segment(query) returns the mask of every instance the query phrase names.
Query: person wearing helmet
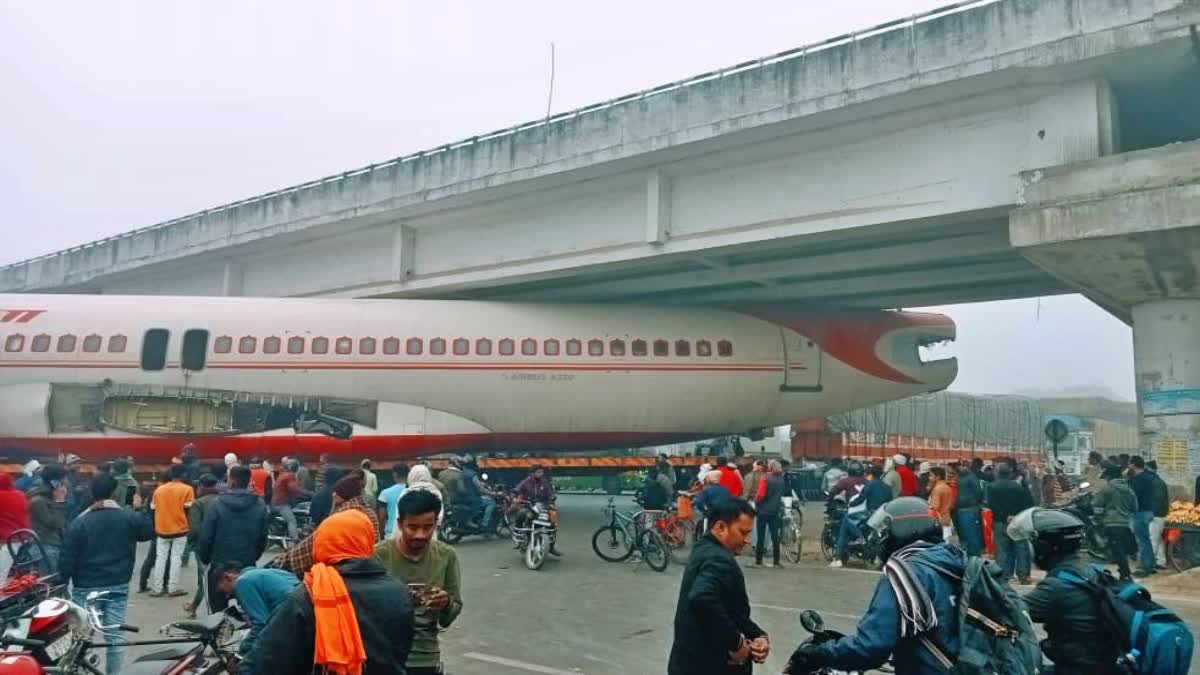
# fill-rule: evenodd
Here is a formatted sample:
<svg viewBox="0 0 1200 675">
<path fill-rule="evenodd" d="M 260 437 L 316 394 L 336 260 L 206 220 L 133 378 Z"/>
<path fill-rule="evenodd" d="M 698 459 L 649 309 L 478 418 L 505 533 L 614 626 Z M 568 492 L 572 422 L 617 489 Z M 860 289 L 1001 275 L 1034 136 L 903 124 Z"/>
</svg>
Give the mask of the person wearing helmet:
<svg viewBox="0 0 1200 675">
<path fill-rule="evenodd" d="M 857 494 L 849 499 L 847 513 L 841 524 L 837 537 L 835 558 L 830 564 L 830 568 L 841 568 L 848 558 L 847 545 L 862 536 L 862 526 L 870 515 L 874 513 L 892 498 L 891 490 L 880 478 L 881 470 L 872 463 L 866 467 L 866 477 Z"/>
<path fill-rule="evenodd" d="M 820 643 L 805 642 L 792 655 L 784 672 L 799 675 L 823 668 L 856 671 L 877 668 L 892 658 L 895 675 L 922 675 L 948 672 L 921 639 L 926 637 L 948 655 L 958 655 L 957 586 L 953 576 L 962 577 L 967 559 L 959 549 L 942 541 L 941 521 L 930 510 L 925 500 L 915 497 L 903 497 L 886 503 L 870 517 L 867 524 L 879 534 L 885 567 L 868 607 L 858 624 L 856 634 Z"/>
<path fill-rule="evenodd" d="M 302 501 L 311 500 L 312 494 L 304 490 L 295 475 L 299 467 L 299 461 L 294 458 L 287 458 L 281 464 L 281 469 L 275 478 L 274 487 L 270 504 L 272 512 L 278 513 L 283 519 L 287 530 L 289 541 L 294 543 L 299 541 L 297 521 L 292 508 Z"/>
<path fill-rule="evenodd" d="M 494 533 L 492 529 L 496 508 L 496 504 L 494 492 L 486 483 L 480 474 L 477 459 L 471 455 L 466 455 L 463 459 L 462 471 L 468 492 L 473 493 L 476 505 L 476 514 L 482 509 L 482 527 L 486 530 L 485 534 L 490 537 Z"/>
<path fill-rule="evenodd" d="M 1016 541 L 1026 540 L 1032 543 L 1034 565 L 1048 573 L 1025 598 L 1031 621 L 1043 624 L 1048 637 L 1041 642 L 1042 653 L 1054 663 L 1053 670 L 1042 670 L 1055 675 L 1115 675 L 1119 648 L 1114 640 L 1099 639 L 1103 632 L 1100 602 L 1088 588 L 1057 576 L 1061 571 L 1079 578 L 1091 579 L 1096 571 L 1081 555 L 1085 526 L 1076 516 L 1061 510 L 1033 507 L 1022 512 L 1013 518 L 1008 527 L 1009 537 Z"/>
<path fill-rule="evenodd" d="M 861 462 L 851 461 L 846 466 L 846 472 L 825 492 L 828 500 L 840 499 L 848 501 L 857 495 L 866 481 L 864 477 L 864 468 Z"/>
</svg>

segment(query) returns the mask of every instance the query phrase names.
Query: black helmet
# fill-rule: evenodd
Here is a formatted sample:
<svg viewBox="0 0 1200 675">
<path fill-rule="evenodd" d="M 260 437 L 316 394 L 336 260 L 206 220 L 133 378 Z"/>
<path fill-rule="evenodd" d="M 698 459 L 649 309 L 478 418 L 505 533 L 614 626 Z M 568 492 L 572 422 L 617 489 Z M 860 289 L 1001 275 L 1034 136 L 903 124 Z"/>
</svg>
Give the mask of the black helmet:
<svg viewBox="0 0 1200 675">
<path fill-rule="evenodd" d="M 1032 543 L 1034 562 L 1040 568 L 1048 571 L 1063 558 L 1078 551 L 1082 546 L 1085 528 L 1084 523 L 1075 516 L 1062 510 L 1032 507 L 1014 516 L 1007 527 L 1008 536 L 1015 541 L 1028 541 Z"/>
<path fill-rule="evenodd" d="M 880 559 L 886 561 L 892 553 L 918 541 L 939 544 L 942 540 L 942 529 L 940 520 L 925 500 L 915 497 L 901 497 L 885 504 L 874 512 L 868 520 L 868 524 L 880 537 Z"/>
<path fill-rule="evenodd" d="M 471 454 L 467 454 L 462 456 L 462 460 L 463 464 L 469 467 L 473 467 L 477 466 L 477 461 L 475 457 Z"/>
<path fill-rule="evenodd" d="M 851 476 L 862 476 L 864 472 L 864 468 L 861 462 L 857 461 L 851 461 L 846 468 L 847 473 Z"/>
</svg>

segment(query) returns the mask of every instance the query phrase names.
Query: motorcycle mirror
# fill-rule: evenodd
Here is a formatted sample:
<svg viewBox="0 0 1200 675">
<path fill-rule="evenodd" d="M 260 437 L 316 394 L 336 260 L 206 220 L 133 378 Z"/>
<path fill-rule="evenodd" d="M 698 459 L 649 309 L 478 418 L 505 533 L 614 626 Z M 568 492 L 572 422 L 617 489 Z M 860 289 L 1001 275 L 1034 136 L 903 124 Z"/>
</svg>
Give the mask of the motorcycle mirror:
<svg viewBox="0 0 1200 675">
<path fill-rule="evenodd" d="M 801 612 L 799 617 L 802 625 L 808 632 L 815 635 L 824 632 L 824 627 L 823 620 L 819 614 L 814 610 L 809 609 Z"/>
</svg>

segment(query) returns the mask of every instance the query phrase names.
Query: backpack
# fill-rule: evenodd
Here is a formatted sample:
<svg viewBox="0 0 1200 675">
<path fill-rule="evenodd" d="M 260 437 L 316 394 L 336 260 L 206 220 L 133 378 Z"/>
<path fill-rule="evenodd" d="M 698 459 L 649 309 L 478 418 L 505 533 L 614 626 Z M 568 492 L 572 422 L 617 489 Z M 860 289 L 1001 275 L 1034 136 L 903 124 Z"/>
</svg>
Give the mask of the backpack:
<svg viewBox="0 0 1200 675">
<path fill-rule="evenodd" d="M 1190 667 L 1193 650 L 1193 637 L 1185 622 L 1172 612 L 1153 601 L 1148 589 L 1129 581 L 1119 581 L 1102 567 L 1093 565 L 1094 574 L 1091 579 L 1085 579 L 1068 570 L 1057 570 L 1055 577 L 1087 589 L 1099 602 L 1101 621 L 1111 637 L 1116 639 L 1127 657 L 1131 672 L 1143 675 L 1186 675 Z"/>
<path fill-rule="evenodd" d="M 1041 670 L 1042 658 L 1037 638 L 1023 602 L 1015 590 L 1005 582 L 996 564 L 978 557 L 968 557 L 960 583 L 958 598 L 958 636 L 960 648 L 955 660 L 925 635 L 918 637 L 948 671 L 961 675 L 1037 675 Z M 939 572 L 958 578 L 939 567 Z"/>
</svg>

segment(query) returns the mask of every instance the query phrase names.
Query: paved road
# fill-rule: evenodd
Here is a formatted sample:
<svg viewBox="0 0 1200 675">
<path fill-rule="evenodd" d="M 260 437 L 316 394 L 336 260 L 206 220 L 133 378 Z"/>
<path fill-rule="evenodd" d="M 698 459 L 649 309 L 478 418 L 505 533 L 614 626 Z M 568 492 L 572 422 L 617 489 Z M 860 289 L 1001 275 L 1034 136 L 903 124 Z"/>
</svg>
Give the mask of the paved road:
<svg viewBox="0 0 1200 675">
<path fill-rule="evenodd" d="M 586 674 L 603 675 L 665 673 L 666 656 L 671 640 L 671 623 L 683 567 L 674 565 L 659 574 L 642 565 L 603 562 L 590 549 L 590 536 L 602 520 L 603 497 L 568 495 L 560 500 L 562 560 L 550 560 L 540 572 L 530 572 L 509 542 L 469 539 L 457 547 L 463 562 L 465 611 L 453 628 L 442 635 L 449 674 L 458 675 Z M 813 542 L 820 528 L 820 509 L 806 508 L 806 555 L 802 563 L 781 570 L 749 568 L 745 570 L 755 619 L 770 633 L 777 651 L 758 673 L 780 673 L 786 657 L 804 635 L 796 617 L 800 608 L 817 608 L 833 628 L 850 630 L 872 594 L 878 575 L 866 570 L 827 570 Z M 149 629 L 179 617 L 180 601 L 132 596 L 129 622 Z M 1200 625 L 1200 600 L 1174 606 L 1193 626 Z M 192 577 L 185 574 L 186 588 L 192 588 Z M 632 499 L 624 496 L 621 501 L 632 509 Z"/>
</svg>

